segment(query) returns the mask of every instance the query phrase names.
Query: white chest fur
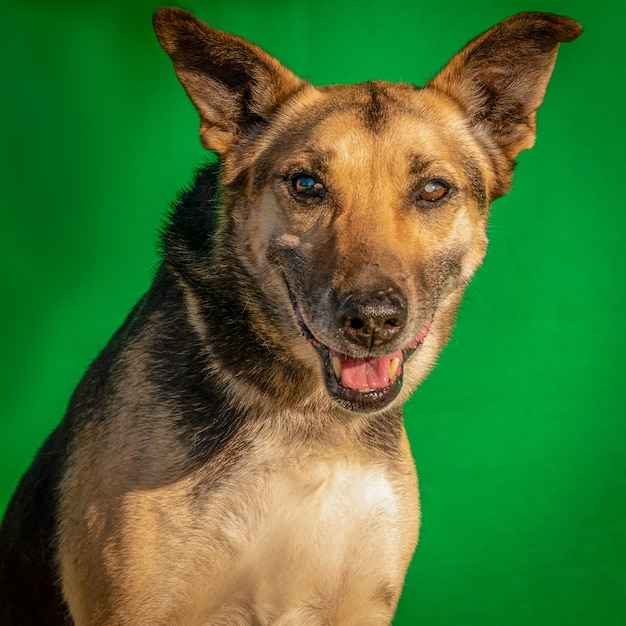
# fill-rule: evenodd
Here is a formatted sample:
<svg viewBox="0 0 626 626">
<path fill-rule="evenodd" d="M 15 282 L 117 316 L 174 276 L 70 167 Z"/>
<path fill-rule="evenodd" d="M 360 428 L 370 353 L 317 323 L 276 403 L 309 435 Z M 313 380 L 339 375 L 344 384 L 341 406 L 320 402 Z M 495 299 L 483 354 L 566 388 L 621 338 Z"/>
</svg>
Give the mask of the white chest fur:
<svg viewBox="0 0 626 626">
<path fill-rule="evenodd" d="M 238 623 L 229 618 L 246 607 L 250 614 L 244 623 L 281 624 L 383 624 L 389 622 L 397 601 L 406 569 L 416 541 L 417 523 L 416 488 L 411 476 L 390 473 L 386 467 L 368 462 L 340 459 L 316 459 L 304 463 L 286 464 L 276 471 L 268 470 L 254 476 L 246 502 L 231 503 L 230 510 L 236 512 L 224 529 L 226 542 L 235 549 L 228 569 L 212 587 L 208 597 L 220 600 L 205 609 L 201 623 Z"/>
</svg>

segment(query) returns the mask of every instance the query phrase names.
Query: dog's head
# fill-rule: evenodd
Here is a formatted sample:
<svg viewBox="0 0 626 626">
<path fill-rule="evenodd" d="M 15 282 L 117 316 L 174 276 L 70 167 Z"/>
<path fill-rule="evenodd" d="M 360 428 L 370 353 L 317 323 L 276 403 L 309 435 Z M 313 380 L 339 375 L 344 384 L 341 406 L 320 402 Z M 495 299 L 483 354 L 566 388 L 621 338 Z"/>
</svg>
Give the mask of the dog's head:
<svg viewBox="0 0 626 626">
<path fill-rule="evenodd" d="M 424 88 L 378 81 L 346 86 L 314 87 L 294 75 L 266 52 L 240 38 L 213 29 L 186 12 L 167 8 L 155 14 L 155 29 L 201 119 L 200 135 L 204 146 L 221 154 L 225 212 L 219 237 L 237 228 L 240 263 L 275 295 L 271 318 L 292 341 L 299 360 L 312 368 L 332 399 L 352 412 L 379 412 L 397 398 L 402 399 L 423 378 L 448 338 L 463 290 L 482 260 L 487 247 L 486 226 L 490 202 L 508 191 L 516 155 L 534 143 L 536 118 L 555 60 L 559 43 L 578 37 L 582 28 L 570 18 L 529 12 L 508 18 L 471 42 Z"/>
</svg>

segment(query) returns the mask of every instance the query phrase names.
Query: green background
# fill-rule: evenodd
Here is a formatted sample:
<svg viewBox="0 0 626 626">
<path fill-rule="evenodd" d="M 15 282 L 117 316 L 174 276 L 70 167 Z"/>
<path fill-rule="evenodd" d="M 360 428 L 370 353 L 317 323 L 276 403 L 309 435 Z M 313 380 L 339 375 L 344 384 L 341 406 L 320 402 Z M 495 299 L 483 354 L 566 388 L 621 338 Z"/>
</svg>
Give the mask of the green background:
<svg viewBox="0 0 626 626">
<path fill-rule="evenodd" d="M 407 406 L 406 419 L 421 482 L 424 527 L 394 624 L 462 625 L 626 625 L 626 346 L 626 202 L 623 195 L 626 85 L 624 34 L 626 6 L 623 2 L 462 0 L 402 2 L 187 0 L 184 5 L 217 27 L 243 35 L 269 50 L 296 72 L 318 84 L 383 78 L 424 84 L 466 41 L 505 17 L 521 10 L 543 10 L 573 16 L 587 29 L 580 40 L 563 46 L 540 114 L 537 145 L 521 155 L 511 194 L 495 203 L 489 231 L 491 243 L 487 259 L 470 286 L 453 336 L 437 367 Z M 197 138 L 197 117 L 151 31 L 151 14 L 159 1 L 55 2 L 3 3 L 0 13 L 0 62 L 2 66 L 0 196 L 0 334 L 0 510 L 41 443 L 61 417 L 70 394 L 86 367 L 147 287 L 156 264 L 155 241 L 167 205 L 205 156 Z"/>
</svg>

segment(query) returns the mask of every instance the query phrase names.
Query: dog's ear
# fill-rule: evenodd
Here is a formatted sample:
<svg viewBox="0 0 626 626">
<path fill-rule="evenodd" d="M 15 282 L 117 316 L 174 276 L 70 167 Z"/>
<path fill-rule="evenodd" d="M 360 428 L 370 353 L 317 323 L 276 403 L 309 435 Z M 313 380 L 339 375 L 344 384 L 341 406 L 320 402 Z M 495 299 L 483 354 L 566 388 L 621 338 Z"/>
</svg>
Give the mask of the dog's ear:
<svg viewBox="0 0 626 626">
<path fill-rule="evenodd" d="M 514 159 L 522 150 L 532 147 L 535 139 L 536 123 L 536 112 L 543 99 L 555 62 L 559 43 L 572 41 L 582 33 L 582 27 L 570 18 L 545 13 L 527 12 L 510 17 L 479 36 L 459 52 L 427 86 L 445 93 L 466 110 L 471 124 L 491 135 L 509 159 Z"/>
<path fill-rule="evenodd" d="M 153 19 L 154 28 L 160 44 L 172 60 L 177 76 L 200 114 L 200 136 L 204 146 L 223 155 L 227 153 L 236 141 L 259 124 L 265 122 L 278 105 L 290 95 L 308 83 L 298 78 L 262 49 L 239 37 L 212 28 L 188 12 L 177 8 L 164 8 L 155 12 Z"/>
</svg>

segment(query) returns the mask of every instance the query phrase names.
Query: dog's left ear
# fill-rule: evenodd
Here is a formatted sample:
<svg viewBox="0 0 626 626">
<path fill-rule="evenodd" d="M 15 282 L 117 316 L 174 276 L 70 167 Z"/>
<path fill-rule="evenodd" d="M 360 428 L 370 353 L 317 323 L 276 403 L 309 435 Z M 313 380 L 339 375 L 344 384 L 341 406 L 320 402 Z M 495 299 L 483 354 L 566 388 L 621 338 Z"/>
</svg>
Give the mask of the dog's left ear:
<svg viewBox="0 0 626 626">
<path fill-rule="evenodd" d="M 200 135 L 204 146 L 225 156 L 237 141 L 253 130 L 255 126 L 266 122 L 274 110 L 291 94 L 308 84 L 296 76 L 259 47 L 239 37 L 212 28 L 188 12 L 177 8 L 164 8 L 155 12 L 153 19 L 154 29 L 161 45 L 171 58 L 177 75 L 190 98 L 198 110 L 201 118 Z"/>
<path fill-rule="evenodd" d="M 545 13 L 527 12 L 510 17 L 479 36 L 462 49 L 427 86 L 445 93 L 456 101 L 468 114 L 470 123 L 481 131 L 486 131 L 496 142 L 508 158 L 512 160 L 523 150 L 533 146 L 536 129 L 536 112 L 542 101 L 555 63 L 559 43 L 572 41 L 582 33 L 582 26 L 570 18 Z"/>
</svg>

